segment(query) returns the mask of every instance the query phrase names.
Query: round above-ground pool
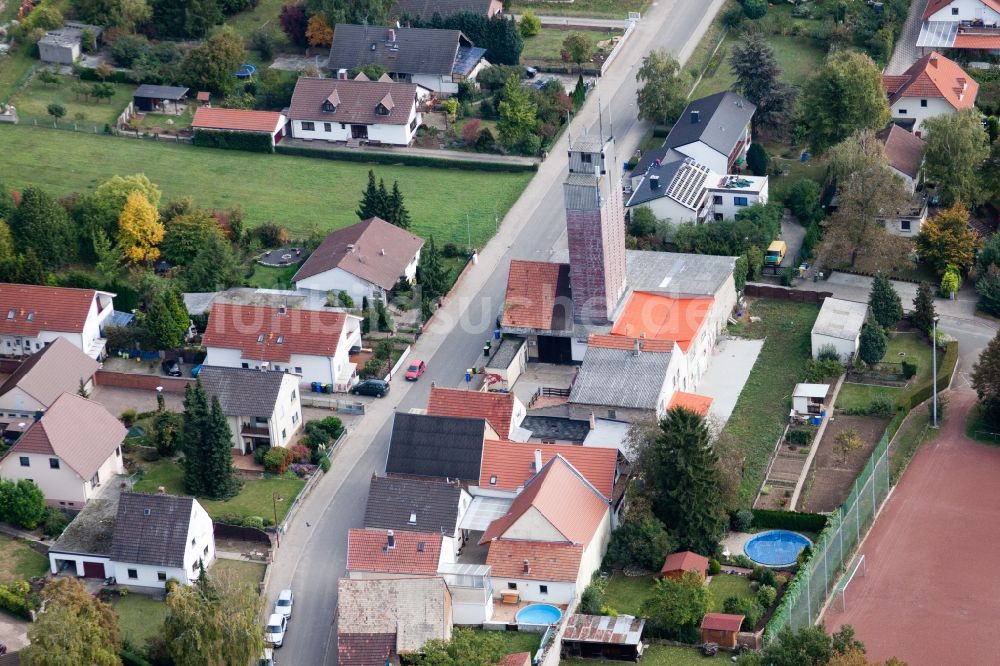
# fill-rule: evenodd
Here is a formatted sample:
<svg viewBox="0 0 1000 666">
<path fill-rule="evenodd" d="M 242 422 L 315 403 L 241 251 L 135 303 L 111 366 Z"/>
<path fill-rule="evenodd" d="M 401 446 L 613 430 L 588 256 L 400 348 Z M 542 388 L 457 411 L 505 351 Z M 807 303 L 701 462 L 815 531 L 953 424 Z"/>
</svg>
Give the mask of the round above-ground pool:
<svg viewBox="0 0 1000 666">
<path fill-rule="evenodd" d="M 798 533 L 786 530 L 770 530 L 753 536 L 745 543 L 744 548 L 746 556 L 756 563 L 771 567 L 784 567 L 796 564 L 799 553 L 806 547 L 811 547 L 812 543 L 808 538 Z"/>
<path fill-rule="evenodd" d="M 558 607 L 548 604 L 531 604 L 518 611 L 515 619 L 518 624 L 543 625 L 551 625 L 555 624 L 560 620 L 562 613 Z"/>
</svg>

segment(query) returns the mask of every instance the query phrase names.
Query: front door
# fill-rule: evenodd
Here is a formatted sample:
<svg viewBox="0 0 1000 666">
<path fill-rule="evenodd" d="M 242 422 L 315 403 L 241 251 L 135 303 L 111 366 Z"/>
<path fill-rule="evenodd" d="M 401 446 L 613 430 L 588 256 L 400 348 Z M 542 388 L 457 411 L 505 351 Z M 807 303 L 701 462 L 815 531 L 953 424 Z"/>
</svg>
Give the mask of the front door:
<svg viewBox="0 0 1000 666">
<path fill-rule="evenodd" d="M 351 125 L 352 138 L 357 139 L 368 139 L 368 129 L 367 125 Z"/>
</svg>

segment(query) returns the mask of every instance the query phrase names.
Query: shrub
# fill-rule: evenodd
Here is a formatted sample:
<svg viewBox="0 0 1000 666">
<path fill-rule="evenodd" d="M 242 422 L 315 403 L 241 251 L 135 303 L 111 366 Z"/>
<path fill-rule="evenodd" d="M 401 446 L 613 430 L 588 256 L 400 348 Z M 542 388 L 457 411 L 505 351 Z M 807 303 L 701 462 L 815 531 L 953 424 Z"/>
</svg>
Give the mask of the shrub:
<svg viewBox="0 0 1000 666">
<path fill-rule="evenodd" d="M 786 437 L 789 443 L 798 446 L 807 446 L 811 443 L 813 436 L 812 431 L 804 429 L 796 429 L 792 430 L 789 430 Z"/>
<path fill-rule="evenodd" d="M 286 449 L 278 447 L 273 447 L 264 456 L 264 464 L 266 471 L 275 474 L 281 474 L 285 472 L 289 464 L 292 462 L 293 456 L 292 452 Z"/>
<path fill-rule="evenodd" d="M 332 466 L 331 462 L 329 458 L 324 456 L 319 459 L 319 466 L 321 470 L 325 473 L 329 472 Z"/>
<path fill-rule="evenodd" d="M 792 266 L 787 266 L 781 274 L 781 284 L 784 286 L 789 287 L 793 285 L 794 278 L 796 274 L 796 269 Z"/>
<path fill-rule="evenodd" d="M 718 575 L 721 571 L 721 565 L 719 561 L 713 558 L 709 560 L 708 573 L 713 576 Z"/>
<path fill-rule="evenodd" d="M 816 360 L 811 360 L 806 363 L 805 378 L 806 380 L 813 383 L 819 383 L 826 379 L 838 376 L 844 372 L 844 365 L 838 360 L 826 360 L 822 361 Z"/>
<path fill-rule="evenodd" d="M 828 517 L 821 514 L 761 509 L 753 509 L 754 523 L 760 529 L 785 529 L 793 531 L 821 532 L 827 523 Z"/>
<path fill-rule="evenodd" d="M 265 529 L 264 528 L 264 518 L 260 516 L 249 516 L 243 519 L 242 524 L 244 527 L 253 528 L 261 530 Z"/>
<path fill-rule="evenodd" d="M 724 601 L 724 612 L 732 614 L 743 615 L 744 617 L 742 628 L 747 631 L 752 631 L 763 615 L 764 609 L 755 597 L 741 597 L 731 596 Z"/>
<path fill-rule="evenodd" d="M 758 565 L 753 567 L 752 573 L 748 576 L 749 580 L 758 582 L 762 585 L 768 585 L 773 587 L 776 585 L 775 574 L 770 568 Z"/>
<path fill-rule="evenodd" d="M 910 361 L 904 360 L 901 365 L 902 365 L 902 373 L 904 377 L 908 380 L 912 378 L 917 372 L 918 368 L 917 364 Z"/>
<path fill-rule="evenodd" d="M 308 464 L 310 460 L 310 451 L 306 446 L 299 444 L 291 446 L 289 450 L 292 456 L 292 461 L 302 464 Z"/>
<path fill-rule="evenodd" d="M 767 0 L 743 0 L 743 11 L 747 18 L 754 20 L 760 19 L 767 13 L 768 5 Z"/>
<path fill-rule="evenodd" d="M 580 598 L 579 611 L 584 614 L 595 615 L 600 615 L 604 599 L 602 592 L 595 584 L 591 583 L 584 590 Z"/>
<path fill-rule="evenodd" d="M 757 176 L 763 176 L 767 174 L 767 169 L 769 161 L 769 157 L 764 148 L 757 142 L 751 144 L 748 150 L 746 159 L 747 165 L 752 172 Z"/>
<path fill-rule="evenodd" d="M 820 347 L 817 354 L 817 360 L 822 361 L 835 361 L 839 363 L 841 359 L 840 355 L 835 346 L 831 344 L 825 344 Z"/>
<path fill-rule="evenodd" d="M 266 445 L 262 445 L 256 447 L 253 452 L 253 456 L 256 463 L 263 466 L 265 456 L 270 449 L 270 446 Z"/>
<path fill-rule="evenodd" d="M 747 509 L 740 509 L 734 513 L 732 522 L 734 527 L 736 530 L 746 532 L 753 526 L 753 512 Z"/>
<path fill-rule="evenodd" d="M 757 592 L 757 601 L 765 610 L 771 607 L 777 597 L 777 591 L 774 586 L 766 585 L 761 585 Z"/>
<path fill-rule="evenodd" d="M 661 567 L 667 554 L 675 549 L 676 544 L 668 534 L 662 522 L 650 514 L 639 518 L 625 521 L 612 533 L 606 556 L 608 562 L 618 562 L 639 567 L 646 570 L 656 571 Z"/>
<path fill-rule="evenodd" d="M 69 523 L 71 519 L 63 510 L 53 507 L 47 507 L 46 510 L 43 525 L 43 531 L 46 536 L 50 538 L 58 538 Z"/>
<path fill-rule="evenodd" d="M 894 402 L 884 395 L 876 395 L 869 404 L 868 409 L 868 414 L 873 416 L 886 417 L 891 416 L 896 410 Z"/>
<path fill-rule="evenodd" d="M 354 301 L 352 297 L 345 291 L 341 290 L 338 295 L 338 299 L 341 305 L 346 308 L 351 309 L 354 307 Z"/>
<path fill-rule="evenodd" d="M 9 583 L 0 585 L 0 608 L 14 615 L 23 619 L 30 619 L 30 611 L 36 605 L 32 603 L 29 584 L 24 581 L 16 581 Z"/>
<path fill-rule="evenodd" d="M 456 169 L 492 172 L 536 172 L 539 164 L 535 161 L 526 164 L 503 162 L 491 162 L 483 160 L 457 160 L 421 155 L 409 155 L 402 153 L 376 153 L 364 151 L 355 152 L 326 150 L 305 146 L 293 146 L 282 143 L 275 147 L 275 152 L 290 155 L 295 155 L 332 160 L 395 165 L 420 166 L 449 169 Z M 492 152 L 496 141 L 493 134 L 488 128 L 484 128 L 476 142 L 476 152 Z M 496 68 L 492 67 L 488 71 Z"/>
<path fill-rule="evenodd" d="M 244 132 L 236 132 L 202 129 L 196 129 L 192 141 L 195 146 L 266 153 L 275 152 L 271 136 L 266 133 Z"/>
<path fill-rule="evenodd" d="M 526 10 L 522 13 L 519 25 L 519 30 L 523 38 L 528 38 L 533 37 L 539 34 L 541 27 L 541 20 L 530 10 Z"/>
<path fill-rule="evenodd" d="M 284 245 L 288 242 L 289 238 L 288 232 L 286 228 L 274 222 L 268 222 L 259 226 L 253 230 L 253 234 L 263 247 L 268 248 L 276 248 Z"/>
<path fill-rule="evenodd" d="M 121 412 L 120 419 L 125 427 L 130 428 L 134 424 L 137 417 L 137 411 L 131 408 L 127 408 Z"/>
<path fill-rule="evenodd" d="M 734 566 L 750 569 L 754 566 L 753 562 L 745 555 L 740 554 L 740 555 L 733 556 L 730 560 Z"/>
</svg>

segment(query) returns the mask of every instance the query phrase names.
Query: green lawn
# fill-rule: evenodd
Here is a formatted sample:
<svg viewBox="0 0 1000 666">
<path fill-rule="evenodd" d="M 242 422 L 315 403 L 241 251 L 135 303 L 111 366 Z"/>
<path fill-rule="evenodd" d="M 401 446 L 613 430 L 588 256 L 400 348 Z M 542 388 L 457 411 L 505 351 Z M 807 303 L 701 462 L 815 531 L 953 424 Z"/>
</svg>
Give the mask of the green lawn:
<svg viewBox="0 0 1000 666">
<path fill-rule="evenodd" d="M 782 81 L 794 85 L 800 85 L 823 63 L 827 52 L 805 37 L 772 35 L 767 35 L 766 42 L 774 49 L 777 62 L 782 71 Z M 721 48 L 725 50 L 724 60 L 712 76 L 702 79 L 695 91 L 693 99 L 729 89 L 736 80 L 729 65 L 729 57 L 733 46 L 739 43 L 739 38 L 730 33 L 725 39 Z"/>
<path fill-rule="evenodd" d="M 149 638 L 160 633 L 168 610 L 164 602 L 142 594 L 134 593 L 118 598 L 113 605 L 119 617 L 119 624 L 122 636 L 135 646 L 142 647 Z"/>
<path fill-rule="evenodd" d="M 280 12 L 285 0 L 261 0 L 255 9 L 241 12 L 228 18 L 225 23 L 246 40 L 259 29 L 263 29 L 275 39 L 275 52 L 287 51 L 291 45 L 281 28 L 279 18 Z"/>
<path fill-rule="evenodd" d="M 505 12 L 519 14 L 529 8 L 538 16 L 554 15 L 607 17 L 621 19 L 626 19 L 629 12 L 636 11 L 641 13 L 649 6 L 650 0 L 576 0 L 572 2 L 552 2 L 548 0 L 521 0 L 513 3 L 509 10 L 505 8 Z"/>
<path fill-rule="evenodd" d="M 729 574 L 714 575 L 708 586 L 711 596 L 709 612 L 724 612 L 724 601 L 731 596 L 744 597 L 754 596 L 750 586 L 750 582 L 746 577 Z"/>
<path fill-rule="evenodd" d="M 248 286 L 253 287 L 273 289 L 289 289 L 293 288 L 291 279 L 299 268 L 301 264 L 297 264 L 293 266 L 279 267 L 264 266 L 255 262 L 253 273 L 247 280 Z"/>
<path fill-rule="evenodd" d="M 561 54 L 564 40 L 576 31 L 586 36 L 596 52 L 599 42 L 611 39 L 613 36 L 622 34 L 622 30 L 600 29 L 587 29 L 583 28 L 571 30 L 543 27 L 537 36 L 526 39 L 521 57 L 526 64 L 537 61 L 545 61 L 562 63 Z M 611 46 L 607 45 L 604 50 L 610 52 Z"/>
<path fill-rule="evenodd" d="M 210 575 L 228 574 L 256 588 L 263 579 L 266 567 L 266 563 L 255 561 L 249 561 L 226 559 L 218 558 L 211 568 Z"/>
<path fill-rule="evenodd" d="M 488 633 L 492 635 L 500 634 L 505 644 L 505 654 L 513 654 L 521 652 L 529 652 L 533 655 L 540 647 L 542 634 L 527 632 L 502 631 L 498 632 L 479 630 L 472 630 L 478 633 Z"/>
<path fill-rule="evenodd" d="M 939 431 L 928 428 L 931 417 L 930 408 L 918 408 L 911 413 L 908 420 L 898 431 L 890 453 L 890 479 L 893 484 L 897 484 L 905 469 L 923 442 L 934 439 Z M 995 444 L 1000 443 L 1000 435 L 986 443 Z M 971 414 L 967 426 L 973 423 L 974 416 Z"/>
<path fill-rule="evenodd" d="M 47 109 L 49 105 L 54 103 L 62 105 L 66 110 L 66 115 L 58 122 L 65 124 L 77 123 L 82 126 L 96 126 L 98 131 L 103 131 L 105 124 L 113 125 L 116 119 L 131 100 L 135 85 L 114 84 L 116 94 L 109 100 L 96 100 L 88 96 L 79 96 L 72 90 L 76 85 L 92 86 L 91 82 L 82 82 L 72 76 L 58 76 L 59 82 L 52 84 L 42 83 L 36 75 L 30 83 L 14 96 L 11 101 L 17 108 L 21 123 L 30 123 L 37 120 L 39 124 L 51 123 L 53 119 L 48 114 Z"/>
<path fill-rule="evenodd" d="M 728 664 L 732 654 L 721 650 L 715 657 L 704 657 L 696 647 L 681 647 L 653 645 L 646 650 L 640 662 L 645 666 L 700 666 L 704 664 Z M 603 664 L 610 666 L 617 666 L 625 662 L 585 659 L 580 660 L 563 660 L 559 662 L 564 666 L 593 666 Z"/>
<path fill-rule="evenodd" d="M 651 596 L 656 575 L 632 577 L 627 576 L 617 571 L 606 582 L 604 604 L 621 614 L 627 614 L 640 617 L 640 609 L 643 602 Z"/>
<path fill-rule="evenodd" d="M 305 483 L 289 471 L 284 477 L 273 477 L 257 480 L 244 480 L 241 492 L 234 498 L 224 501 L 201 499 L 199 501 L 212 517 L 216 517 L 231 514 L 245 517 L 260 516 L 268 520 L 274 520 L 274 508 L 271 495 L 276 494 L 280 498 L 276 504 L 278 521 L 282 520 Z M 168 494 L 184 495 L 183 472 L 178 464 L 171 460 L 160 460 L 149 467 L 141 481 L 135 483 L 135 491 L 140 492 L 156 492 L 159 486 L 163 486 Z"/>
<path fill-rule="evenodd" d="M 189 129 L 193 120 L 195 109 L 194 105 L 188 105 L 184 113 L 179 115 L 164 114 L 158 113 L 146 113 L 140 118 L 135 116 L 129 123 L 134 127 L 139 127 L 145 129 L 157 128 L 161 130 L 173 131 L 181 129 Z"/>
<path fill-rule="evenodd" d="M 749 313 L 762 319 L 757 323 L 741 323 L 730 327 L 730 332 L 738 336 L 756 339 L 765 339 L 764 345 L 744 387 L 734 410 L 721 436 L 732 445 L 740 448 L 745 456 L 742 481 L 739 492 L 739 506 L 750 506 L 760 486 L 775 443 L 783 431 L 791 405 L 792 389 L 802 378 L 811 353 L 811 330 L 819 311 L 819 305 L 762 299 L 757 299 L 750 304 Z"/>
<path fill-rule="evenodd" d="M 143 172 L 163 190 L 164 201 L 190 195 L 198 206 L 213 208 L 243 207 L 250 228 L 271 220 L 287 226 L 293 236 L 303 237 L 313 225 L 329 232 L 357 222 L 355 210 L 371 168 L 390 185 L 397 178 L 413 220 L 413 232 L 426 238 L 433 234 L 439 245 L 448 242 L 467 244 L 466 215 L 470 223 L 473 244 L 481 248 L 495 232 L 495 215 L 504 216 L 534 174 L 487 173 L 473 170 L 363 164 L 324 159 L 220 150 L 140 140 L 8 125 L 0 126 L 0 170 L 7 185 L 18 189 L 33 184 L 58 196 L 91 190 L 111 176 Z"/>
<path fill-rule="evenodd" d="M 917 373 L 905 388 L 900 388 L 844 383 L 838 395 L 836 405 L 837 409 L 862 409 L 868 406 L 876 396 L 884 395 L 898 404 L 905 400 L 924 383 L 930 381 L 932 372 L 931 346 L 923 336 L 915 332 L 895 333 L 889 341 L 884 359 L 888 363 L 897 363 L 905 359 L 918 365 Z"/>
<path fill-rule="evenodd" d="M 5 535 L 0 535 L 0 583 L 22 580 L 37 576 L 44 576 L 49 570 L 48 558 L 32 548 L 29 544 L 21 540 L 12 538 Z"/>
</svg>

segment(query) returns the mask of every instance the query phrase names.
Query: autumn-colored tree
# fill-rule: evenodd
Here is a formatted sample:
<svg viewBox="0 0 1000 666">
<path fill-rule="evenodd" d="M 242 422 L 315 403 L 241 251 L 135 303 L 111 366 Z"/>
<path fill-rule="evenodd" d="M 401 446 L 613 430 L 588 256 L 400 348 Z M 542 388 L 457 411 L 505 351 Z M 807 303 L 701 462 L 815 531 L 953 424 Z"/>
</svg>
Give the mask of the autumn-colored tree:
<svg viewBox="0 0 1000 666">
<path fill-rule="evenodd" d="M 322 14 L 316 13 L 309 19 L 306 31 L 306 36 L 309 46 L 329 48 L 333 38 L 333 30 Z"/>
<path fill-rule="evenodd" d="M 145 197 L 142 193 L 137 191 L 130 194 L 119 218 L 119 226 L 117 240 L 119 249 L 127 263 L 137 264 L 155 261 L 160 255 L 158 247 L 164 236 L 164 227 L 160 221 L 158 211 Z"/>
<path fill-rule="evenodd" d="M 854 452 L 860 449 L 864 443 L 863 441 L 854 429 L 848 429 L 838 434 L 835 439 L 836 449 L 841 455 L 843 463 Z"/>
<path fill-rule="evenodd" d="M 940 276 L 949 264 L 956 266 L 961 270 L 969 268 L 973 263 L 979 244 L 978 234 L 969 225 L 969 213 L 961 202 L 956 202 L 952 207 L 943 210 L 922 225 L 916 240 L 916 247 L 921 260 L 931 265 Z"/>
<path fill-rule="evenodd" d="M 96 666 L 121 666 L 119 654 L 121 643 L 117 614 L 110 606 L 91 595 L 80 581 L 73 578 L 60 578 L 46 585 L 42 593 L 46 609 L 28 629 L 30 644 L 21 654 L 22 663 L 31 666 L 53 666 L 65 664 L 86 664 Z"/>
</svg>

